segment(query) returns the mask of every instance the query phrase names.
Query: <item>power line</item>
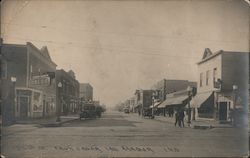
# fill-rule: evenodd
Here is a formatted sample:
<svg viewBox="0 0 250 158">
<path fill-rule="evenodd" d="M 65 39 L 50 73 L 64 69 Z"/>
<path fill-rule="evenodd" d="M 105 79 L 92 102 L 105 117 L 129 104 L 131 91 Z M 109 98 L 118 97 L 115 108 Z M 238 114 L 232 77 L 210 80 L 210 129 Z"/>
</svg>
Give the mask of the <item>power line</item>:
<svg viewBox="0 0 250 158">
<path fill-rule="evenodd" d="M 110 47 L 104 47 L 88 46 L 84 46 L 70 42 L 59 42 L 53 41 L 41 40 L 37 40 L 25 38 L 13 37 L 13 39 L 17 39 L 27 41 L 25 42 L 30 41 L 50 44 L 59 45 L 65 47 L 65 45 L 70 45 L 71 47 L 75 47 L 88 49 L 103 50 L 109 51 L 109 53 L 113 53 L 114 54 L 119 53 L 134 54 L 146 55 L 161 56 L 165 56 L 174 58 L 179 57 L 177 58 L 193 59 L 197 59 L 197 57 L 183 56 L 172 55 L 166 54 L 161 54 L 164 53 L 168 52 L 166 50 L 165 52 L 161 51 L 145 50 L 127 50 L 117 49 Z M 145 53 L 146 52 L 162 52 L 163 53 Z M 118 46 L 117 46 L 118 48 L 120 47 Z M 6 36 L 9 37 L 11 36 Z"/>
<path fill-rule="evenodd" d="M 21 5 L 23 6 L 19 7 L 19 10 L 18 8 L 12 17 L 4 28 L 4 32 L 3 30 L 2 34 L 6 34 L 5 33 L 9 25 L 11 25 L 12 21 L 16 18 L 17 15 L 21 13 L 24 8 L 28 5 L 30 1 L 26 1 Z M 4 3 L 3 1 L 1 5 Z M 23 2 L 24 0 L 21 1 Z"/>
<path fill-rule="evenodd" d="M 129 37 L 133 36 L 136 37 L 140 37 L 153 38 L 177 40 L 194 41 L 204 41 L 222 43 L 235 43 L 235 41 L 223 40 L 224 41 L 219 40 L 209 39 L 200 39 L 193 37 L 189 36 L 188 38 L 174 35 L 176 36 L 161 35 L 143 34 L 135 33 L 131 34 L 127 33 L 109 32 L 98 32 L 86 29 L 82 29 L 81 27 L 69 27 L 67 28 L 63 28 L 63 30 L 73 30 L 80 31 L 93 34 L 97 34 L 101 35 L 102 34 L 107 35 L 105 34 L 112 35 L 129 36 Z M 25 27 L 30 28 L 35 28 L 48 29 L 52 29 L 58 31 L 60 30 L 58 29 L 60 28 L 46 25 L 27 25 L 17 24 L 2 22 L 1 26 L 2 25 L 8 25 Z"/>
<path fill-rule="evenodd" d="M 82 44 L 84 44 L 84 43 L 76 41 L 70 42 L 63 42 L 47 41 L 40 41 L 42 42 L 55 43 L 64 44 L 62 45 L 66 44 L 73 45 L 78 45 L 82 47 L 83 47 Z M 131 49 L 128 47 L 121 46 L 115 45 L 103 45 L 105 49 L 106 46 L 106 48 L 109 47 L 107 48 L 112 48 L 116 47 L 114 48 L 127 49 Z M 148 48 L 144 48 L 142 51 L 158 52 L 166 52 L 169 50 L 164 50 Z M 93 47 L 96 48 L 101 48 L 99 47 L 95 46 Z M 87 47 L 91 47 L 91 48 L 94 46 L 86 46 Z M 133 51 L 138 51 L 138 49 L 136 50 L 134 49 Z M 23 39 L 26 40 L 28 39 Z M 98 44 L 101 45 L 103 44 Z M 32 40 L 31 38 L 30 40 Z M 139 51 L 141 51 L 140 49 Z"/>
</svg>

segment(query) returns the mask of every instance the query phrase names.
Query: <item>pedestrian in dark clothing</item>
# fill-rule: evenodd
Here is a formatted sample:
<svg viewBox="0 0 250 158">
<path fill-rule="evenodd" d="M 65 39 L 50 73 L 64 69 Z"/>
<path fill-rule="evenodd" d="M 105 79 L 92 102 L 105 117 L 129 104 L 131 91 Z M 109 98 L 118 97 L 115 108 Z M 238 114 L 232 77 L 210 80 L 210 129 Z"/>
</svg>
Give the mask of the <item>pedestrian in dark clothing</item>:
<svg viewBox="0 0 250 158">
<path fill-rule="evenodd" d="M 172 108 L 170 112 L 171 112 L 171 116 L 172 118 L 174 114 L 174 110 Z"/>
<path fill-rule="evenodd" d="M 178 126 L 182 127 L 180 126 L 184 127 L 184 116 L 185 118 L 184 110 L 181 110 L 179 113 L 179 123 L 180 125 Z"/>
<path fill-rule="evenodd" d="M 179 121 L 180 123 L 179 118 L 179 111 L 176 111 L 175 116 L 175 127 L 178 122 L 179 127 L 180 125 Z"/>
</svg>

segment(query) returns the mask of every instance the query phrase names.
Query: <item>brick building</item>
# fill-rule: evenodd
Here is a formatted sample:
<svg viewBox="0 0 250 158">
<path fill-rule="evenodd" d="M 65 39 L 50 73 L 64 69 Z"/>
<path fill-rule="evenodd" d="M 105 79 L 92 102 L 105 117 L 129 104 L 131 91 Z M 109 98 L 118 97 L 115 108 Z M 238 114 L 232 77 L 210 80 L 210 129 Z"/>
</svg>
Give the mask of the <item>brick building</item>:
<svg viewBox="0 0 250 158">
<path fill-rule="evenodd" d="M 66 115 L 70 113 L 74 113 L 78 112 L 79 108 L 79 83 L 76 79 L 75 77 L 75 73 L 71 70 L 67 72 L 65 70 L 61 69 L 60 70 L 56 70 L 56 76 L 57 94 L 57 106 L 59 109 L 57 110 L 61 112 L 61 114 Z M 58 86 L 59 83 L 61 83 L 61 87 Z"/>
<path fill-rule="evenodd" d="M 149 109 L 150 107 L 151 104 L 152 106 L 152 100 L 153 90 L 144 90 L 140 89 L 142 90 L 136 90 L 135 93 L 135 106 L 134 108 L 135 112 L 138 112 L 142 114 L 143 113 L 145 109 Z"/>
<path fill-rule="evenodd" d="M 11 81 L 11 78 L 8 78 L 6 77 L 7 73 L 7 65 L 6 67 L 7 61 L 4 55 L 2 55 L 2 40 L 1 38 L 0 52 L 1 50 L 0 57 L 0 63 L 1 69 L 0 74 L 1 78 L 0 83 L 0 89 L 1 89 L 0 93 L 1 119 L 1 123 L 4 125 L 8 125 L 14 122 L 15 118 L 15 112 L 14 114 L 15 104 L 15 83 Z"/>
<path fill-rule="evenodd" d="M 80 83 L 80 98 L 84 101 L 93 101 L 93 87 L 88 83 Z"/>
<path fill-rule="evenodd" d="M 160 102 L 161 102 L 167 99 L 166 98 L 167 94 L 172 93 L 178 91 L 187 89 L 188 86 L 195 87 L 196 87 L 197 83 L 195 82 L 190 81 L 186 80 L 175 80 L 163 79 L 161 80 L 152 86 L 152 90 L 158 91 L 158 98 Z"/>
<path fill-rule="evenodd" d="M 2 56 L 6 59 L 2 61 L 2 79 L 8 81 L 12 80 L 10 79 L 15 77 L 14 88 L 14 109 L 13 111 L 15 118 L 21 119 L 29 117 L 33 118 L 36 117 L 42 117 L 54 115 L 56 111 L 55 101 L 56 97 L 55 79 L 55 75 L 56 65 L 52 60 L 49 54 L 47 47 L 43 47 L 39 49 L 29 42 L 23 45 L 13 44 L 2 44 Z M 4 91 L 8 89 L 8 86 L 3 88 Z M 6 107 L 8 105 L 2 105 Z M 4 108 L 5 110 L 9 108 Z"/>
</svg>

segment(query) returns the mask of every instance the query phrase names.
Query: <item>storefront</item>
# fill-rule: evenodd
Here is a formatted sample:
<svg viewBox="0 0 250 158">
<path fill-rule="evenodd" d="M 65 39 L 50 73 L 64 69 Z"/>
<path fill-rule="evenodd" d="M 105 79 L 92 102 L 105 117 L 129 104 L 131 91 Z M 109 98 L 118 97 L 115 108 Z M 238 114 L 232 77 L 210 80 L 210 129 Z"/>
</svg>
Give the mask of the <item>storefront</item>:
<svg viewBox="0 0 250 158">
<path fill-rule="evenodd" d="M 214 118 L 215 111 L 214 102 L 214 93 L 212 92 L 205 92 L 203 93 L 197 93 L 195 97 L 192 99 L 190 103 L 191 105 L 193 115 L 192 116 L 197 119 L 199 118 L 203 118 L 212 119 Z"/>
<path fill-rule="evenodd" d="M 232 112 L 234 108 L 233 106 L 234 103 L 232 93 L 212 92 L 205 92 L 207 93 L 202 93 L 198 94 L 192 99 L 191 104 L 191 106 L 194 110 L 195 108 L 195 114 L 196 114 L 195 118 L 200 118 L 211 119 L 221 121 L 230 121 L 231 117 L 231 112 Z M 236 104 L 236 109 L 239 108 L 241 103 L 240 102 L 238 107 Z"/>
<path fill-rule="evenodd" d="M 178 95 L 180 96 L 175 96 L 169 97 L 158 106 L 158 110 L 163 112 L 165 116 L 167 114 L 171 117 L 173 117 L 174 111 L 181 108 L 185 108 L 185 106 L 186 106 L 188 102 L 188 97 L 189 99 L 188 95 Z"/>
<path fill-rule="evenodd" d="M 18 118 L 22 119 L 29 118 L 36 118 L 54 115 L 56 110 L 55 103 L 55 96 L 48 96 L 41 91 L 33 89 L 27 88 L 17 88 L 16 91 L 16 98 L 15 113 L 15 117 Z"/>
</svg>

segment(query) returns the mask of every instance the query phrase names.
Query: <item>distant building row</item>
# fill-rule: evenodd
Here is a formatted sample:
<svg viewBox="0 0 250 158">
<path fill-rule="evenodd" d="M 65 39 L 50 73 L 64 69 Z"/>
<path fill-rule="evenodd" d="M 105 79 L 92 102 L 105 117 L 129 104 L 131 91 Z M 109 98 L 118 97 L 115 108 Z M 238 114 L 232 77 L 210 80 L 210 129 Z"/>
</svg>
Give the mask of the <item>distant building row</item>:
<svg viewBox="0 0 250 158">
<path fill-rule="evenodd" d="M 122 106 L 126 108 L 130 107 L 130 111 L 143 113 L 143 109 L 147 109 L 153 107 L 157 109 L 156 113 L 165 115 L 172 112 L 175 108 L 183 108 L 190 109 L 192 120 L 203 118 L 224 121 L 229 121 L 231 118 L 231 111 L 238 111 L 242 116 L 248 113 L 249 83 L 249 52 L 232 52 L 220 50 L 219 52 L 212 53 L 210 49 L 206 48 L 202 56 L 202 60 L 197 63 L 198 69 L 197 77 L 200 79 L 196 82 L 191 82 L 184 80 L 170 80 L 164 79 L 157 83 L 149 90 L 136 90 L 134 96 L 122 103 Z"/>
</svg>

